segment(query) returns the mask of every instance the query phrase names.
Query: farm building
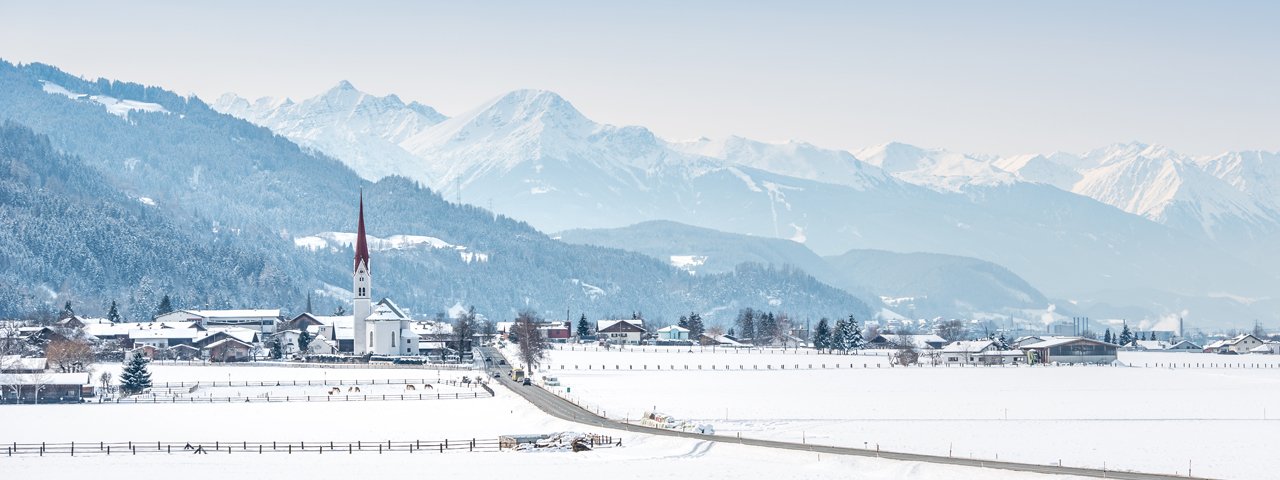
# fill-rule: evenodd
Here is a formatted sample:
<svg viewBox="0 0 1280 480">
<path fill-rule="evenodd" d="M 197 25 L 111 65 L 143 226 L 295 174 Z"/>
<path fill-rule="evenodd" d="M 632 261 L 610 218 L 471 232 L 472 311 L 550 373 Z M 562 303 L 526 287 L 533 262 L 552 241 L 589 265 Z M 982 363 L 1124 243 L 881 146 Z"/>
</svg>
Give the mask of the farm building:
<svg viewBox="0 0 1280 480">
<path fill-rule="evenodd" d="M 1111 363 L 1117 359 L 1117 345 L 1082 337 L 1058 337 L 1019 347 L 1026 353 L 1029 363 Z"/>
</svg>

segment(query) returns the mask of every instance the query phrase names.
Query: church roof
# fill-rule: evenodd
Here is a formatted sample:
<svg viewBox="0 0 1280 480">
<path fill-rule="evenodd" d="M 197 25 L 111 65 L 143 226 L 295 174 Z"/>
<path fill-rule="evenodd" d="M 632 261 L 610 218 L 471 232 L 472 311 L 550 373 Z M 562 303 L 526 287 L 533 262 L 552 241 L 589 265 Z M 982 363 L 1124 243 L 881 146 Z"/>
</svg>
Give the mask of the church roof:
<svg viewBox="0 0 1280 480">
<path fill-rule="evenodd" d="M 360 200 L 358 227 L 355 252 L 354 265 L 353 270 L 358 268 L 363 263 L 368 269 L 369 259 L 369 255 L 366 237 L 363 210 L 363 196 L 361 191 Z"/>
<path fill-rule="evenodd" d="M 398 321 L 404 318 L 395 313 L 392 309 L 385 305 L 380 304 L 366 320 L 371 321 Z"/>
</svg>

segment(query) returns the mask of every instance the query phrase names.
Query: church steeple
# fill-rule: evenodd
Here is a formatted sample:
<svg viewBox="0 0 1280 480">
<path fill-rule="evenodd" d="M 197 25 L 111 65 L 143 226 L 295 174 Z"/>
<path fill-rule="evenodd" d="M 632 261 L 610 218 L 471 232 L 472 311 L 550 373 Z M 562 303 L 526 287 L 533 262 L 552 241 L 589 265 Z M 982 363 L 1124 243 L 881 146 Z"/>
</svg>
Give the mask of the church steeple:
<svg viewBox="0 0 1280 480">
<path fill-rule="evenodd" d="M 363 194 L 361 190 L 353 275 L 353 294 L 352 305 L 354 334 L 353 351 L 356 355 L 362 355 L 368 352 L 372 344 L 372 339 L 366 337 L 367 330 L 366 319 L 371 315 L 371 272 L 369 266 L 369 257 L 363 213 Z"/>
<path fill-rule="evenodd" d="M 360 198 L 358 227 L 355 251 L 355 263 L 354 270 L 360 270 L 362 263 L 365 267 L 366 271 L 368 270 L 369 256 L 367 245 L 363 209 L 363 195 L 361 190 Z"/>
</svg>

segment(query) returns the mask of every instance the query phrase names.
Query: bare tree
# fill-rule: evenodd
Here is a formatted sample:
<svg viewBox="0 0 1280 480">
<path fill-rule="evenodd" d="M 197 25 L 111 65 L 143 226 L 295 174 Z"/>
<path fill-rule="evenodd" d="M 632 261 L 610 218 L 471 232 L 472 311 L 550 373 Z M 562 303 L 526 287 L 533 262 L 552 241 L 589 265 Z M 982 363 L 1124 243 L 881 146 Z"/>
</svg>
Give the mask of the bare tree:
<svg viewBox="0 0 1280 480">
<path fill-rule="evenodd" d="M 937 327 L 937 334 L 948 342 L 948 343 L 965 339 L 965 325 L 963 321 L 954 319 L 952 320 L 944 321 Z"/>
<path fill-rule="evenodd" d="M 56 368 L 59 372 L 70 373 L 79 372 L 92 363 L 94 359 L 93 347 L 87 342 L 79 340 L 56 340 L 49 343 L 45 351 L 47 360 L 51 367 Z"/>
<path fill-rule="evenodd" d="M 51 381 L 49 375 L 43 372 L 34 373 L 25 376 L 33 394 L 33 400 L 37 405 L 39 402 L 39 396 L 41 392 L 47 388 L 50 381 Z M 21 401 L 21 397 L 19 395 L 19 401 Z"/>
<path fill-rule="evenodd" d="M 110 394 L 112 391 L 112 384 L 113 376 L 112 372 L 108 371 L 103 371 L 99 376 L 99 380 L 101 384 L 103 394 Z"/>
<path fill-rule="evenodd" d="M 461 312 L 456 316 L 453 327 L 453 332 L 455 337 L 460 358 L 465 353 L 470 351 L 472 339 L 477 329 L 477 316 L 473 305 L 468 310 Z"/>
<path fill-rule="evenodd" d="M 535 313 L 529 310 L 523 310 L 519 315 L 511 328 L 517 337 L 518 354 L 521 362 L 525 364 L 530 375 L 545 357 L 546 351 L 550 346 L 542 331 L 537 327 L 540 320 Z"/>
</svg>

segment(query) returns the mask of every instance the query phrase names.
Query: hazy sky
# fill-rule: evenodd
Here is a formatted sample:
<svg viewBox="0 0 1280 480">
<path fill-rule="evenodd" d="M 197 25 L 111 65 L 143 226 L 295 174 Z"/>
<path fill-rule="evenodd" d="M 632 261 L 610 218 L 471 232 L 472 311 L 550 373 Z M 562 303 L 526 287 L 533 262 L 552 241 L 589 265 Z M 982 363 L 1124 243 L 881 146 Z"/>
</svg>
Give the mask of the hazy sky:
<svg viewBox="0 0 1280 480">
<path fill-rule="evenodd" d="M 455 2 L 207 2 L 20 2 L 0 0 L 0 58 L 18 62 L 45 62 L 86 77 L 102 76 L 161 86 L 210 100 L 227 91 L 246 96 L 312 97 L 344 78 L 371 94 L 395 93 L 454 115 L 513 88 L 541 88 L 559 92 L 591 118 L 604 123 L 644 125 L 670 140 L 735 134 L 765 140 L 800 139 L 828 147 L 853 149 L 894 140 L 979 153 L 1013 153 L 1054 150 L 1080 151 L 1112 142 L 1138 140 L 1199 154 L 1234 149 L 1280 149 L 1280 2 L 1071 1 L 811 2 Z"/>
</svg>

